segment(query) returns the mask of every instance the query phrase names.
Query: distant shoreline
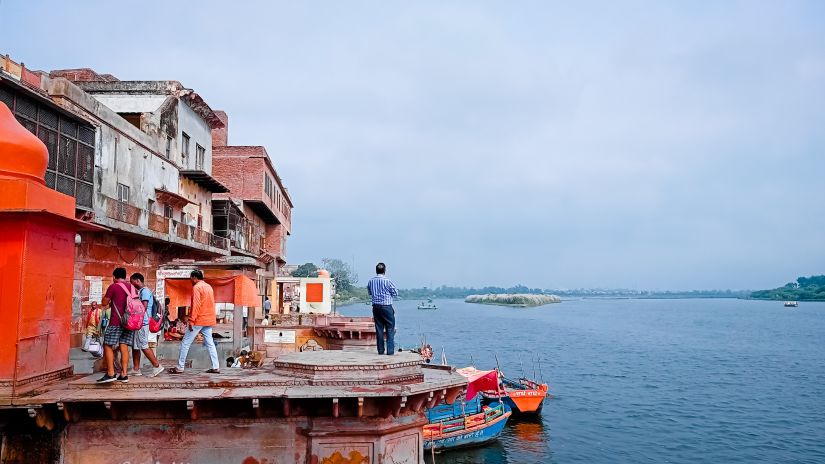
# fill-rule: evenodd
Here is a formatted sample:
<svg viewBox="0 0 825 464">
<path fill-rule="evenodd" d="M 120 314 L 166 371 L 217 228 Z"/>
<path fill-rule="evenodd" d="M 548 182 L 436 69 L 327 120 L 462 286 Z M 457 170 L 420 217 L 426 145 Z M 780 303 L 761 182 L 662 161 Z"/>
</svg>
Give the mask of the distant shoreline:
<svg viewBox="0 0 825 464">
<path fill-rule="evenodd" d="M 713 299 L 731 299 L 761 301 L 786 301 L 786 299 L 778 298 L 749 298 L 729 296 L 667 296 L 663 295 L 651 296 L 624 296 L 620 295 L 612 296 L 608 295 L 602 296 L 583 295 L 579 296 L 569 295 L 571 296 L 561 296 L 559 301 L 564 301 L 584 299 L 619 300 L 690 300 Z M 336 307 L 342 307 L 368 303 L 367 301 L 359 300 L 345 300 L 347 301 L 336 302 Z M 475 303 L 478 304 L 487 304 L 501 306 L 523 307 L 527 305 L 498 303 Z M 441 297 L 435 296 L 434 300 L 465 300 L 465 297 Z M 794 301 L 803 302 L 825 302 L 825 299 L 801 300 L 794 300 Z M 421 298 L 404 298 L 396 301 L 417 301 Z"/>
</svg>

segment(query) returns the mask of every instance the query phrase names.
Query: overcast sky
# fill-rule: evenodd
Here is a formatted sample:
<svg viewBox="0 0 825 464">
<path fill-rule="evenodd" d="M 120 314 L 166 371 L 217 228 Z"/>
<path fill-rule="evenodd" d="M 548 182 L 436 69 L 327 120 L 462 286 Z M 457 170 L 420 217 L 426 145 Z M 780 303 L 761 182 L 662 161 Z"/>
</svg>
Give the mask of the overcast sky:
<svg viewBox="0 0 825 464">
<path fill-rule="evenodd" d="M 264 2 L 112 2 L 41 2 L 0 0 L 0 51 L 36 69 L 87 67 L 127 80 L 174 79 L 199 92 L 211 106 L 230 115 L 230 144 L 265 145 L 294 199 L 293 234 L 288 243 L 288 260 L 294 264 L 336 256 L 355 264 L 363 282 L 382 259 L 399 286 L 521 284 L 546 288 L 607 287 L 665 289 L 774 287 L 799 276 L 825 271 L 825 2 L 453 2 Z"/>
</svg>

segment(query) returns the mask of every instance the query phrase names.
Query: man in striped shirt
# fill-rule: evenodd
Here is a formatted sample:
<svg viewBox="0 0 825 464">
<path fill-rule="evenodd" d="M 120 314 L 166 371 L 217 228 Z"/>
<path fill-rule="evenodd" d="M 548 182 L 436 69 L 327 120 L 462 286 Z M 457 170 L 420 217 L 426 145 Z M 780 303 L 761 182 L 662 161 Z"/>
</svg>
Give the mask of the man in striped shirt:
<svg viewBox="0 0 825 464">
<path fill-rule="evenodd" d="M 386 267 L 384 263 L 378 263 L 376 266 L 376 276 L 371 279 L 367 285 L 368 292 L 372 299 L 374 321 L 376 329 L 378 354 L 383 355 L 385 351 L 384 335 L 386 331 L 386 355 L 394 355 L 395 318 L 394 311 L 392 306 L 393 298 L 397 298 L 398 294 L 396 287 L 385 275 L 386 271 Z"/>
</svg>

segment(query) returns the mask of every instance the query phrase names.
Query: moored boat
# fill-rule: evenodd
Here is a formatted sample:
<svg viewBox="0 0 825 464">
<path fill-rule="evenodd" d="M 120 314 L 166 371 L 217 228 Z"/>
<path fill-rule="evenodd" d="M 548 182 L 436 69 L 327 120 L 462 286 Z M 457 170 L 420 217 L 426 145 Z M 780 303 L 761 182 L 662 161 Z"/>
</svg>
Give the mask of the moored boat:
<svg viewBox="0 0 825 464">
<path fill-rule="evenodd" d="M 482 400 L 481 391 L 498 385 L 497 371 L 479 371 L 473 368 L 464 368 L 457 371 L 469 379 L 466 398 L 457 400 L 452 404 L 443 403 L 427 409 L 426 413 L 429 423 L 424 426 L 424 449 L 436 451 L 477 446 L 496 440 L 502 431 L 512 413 L 509 407 L 503 402 L 494 401 L 486 404 Z"/>
<path fill-rule="evenodd" d="M 798 307 L 798 302 L 796 301 L 785 301 L 784 303 L 784 307 Z"/>
<path fill-rule="evenodd" d="M 484 398 L 488 401 L 501 401 L 508 405 L 512 410 L 514 414 L 527 414 L 540 413 L 545 400 L 548 395 L 548 388 L 547 384 L 541 383 L 525 378 L 521 378 L 517 380 L 512 380 L 501 376 L 501 387 L 499 391 L 487 391 L 483 392 Z"/>
</svg>

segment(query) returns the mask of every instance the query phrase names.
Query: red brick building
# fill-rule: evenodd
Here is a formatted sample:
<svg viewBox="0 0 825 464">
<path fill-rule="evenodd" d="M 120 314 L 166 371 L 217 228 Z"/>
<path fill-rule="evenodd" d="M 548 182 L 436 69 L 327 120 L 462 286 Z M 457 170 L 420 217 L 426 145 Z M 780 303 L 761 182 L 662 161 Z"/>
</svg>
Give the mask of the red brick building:
<svg viewBox="0 0 825 464">
<path fill-rule="evenodd" d="M 213 217 L 215 234 L 229 239 L 233 255 L 254 257 L 259 262 L 258 283 L 261 295 L 274 296 L 271 283 L 278 272 L 286 263 L 286 243 L 291 230 L 292 201 L 264 146 L 228 146 L 228 117 L 223 111 L 215 111 L 224 124 L 212 131 L 213 159 L 213 176 L 221 183 L 227 186 L 230 192 L 213 195 Z"/>
</svg>

